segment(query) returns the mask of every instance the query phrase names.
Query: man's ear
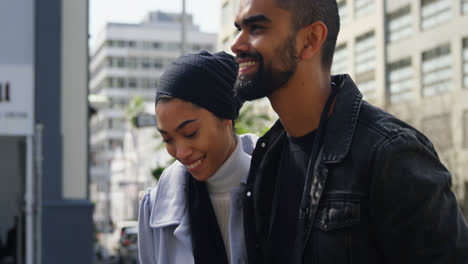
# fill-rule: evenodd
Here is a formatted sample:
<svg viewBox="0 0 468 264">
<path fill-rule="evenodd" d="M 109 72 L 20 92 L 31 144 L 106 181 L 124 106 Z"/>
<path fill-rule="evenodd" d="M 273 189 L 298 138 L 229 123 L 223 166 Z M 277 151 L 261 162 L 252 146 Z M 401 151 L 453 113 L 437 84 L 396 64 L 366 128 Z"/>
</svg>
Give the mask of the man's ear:
<svg viewBox="0 0 468 264">
<path fill-rule="evenodd" d="M 321 48 L 326 39 L 328 34 L 328 30 L 325 24 L 321 21 L 317 21 L 301 29 L 298 35 L 299 38 L 298 43 L 301 43 L 300 49 L 300 53 L 299 55 L 302 60 L 309 60 L 315 56 L 320 53 Z"/>
</svg>

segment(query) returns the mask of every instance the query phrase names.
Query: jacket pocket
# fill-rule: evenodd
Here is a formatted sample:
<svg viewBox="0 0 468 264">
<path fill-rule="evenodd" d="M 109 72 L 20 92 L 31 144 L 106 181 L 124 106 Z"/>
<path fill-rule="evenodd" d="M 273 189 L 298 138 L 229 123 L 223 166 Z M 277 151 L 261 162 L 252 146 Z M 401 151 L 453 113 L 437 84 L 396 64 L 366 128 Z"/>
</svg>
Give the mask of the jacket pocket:
<svg viewBox="0 0 468 264">
<path fill-rule="evenodd" d="M 324 231 L 329 231 L 334 229 L 341 228 L 354 225 L 360 223 L 360 203 L 359 199 L 329 199 L 321 202 L 317 210 L 314 223 L 314 226 Z"/>
<path fill-rule="evenodd" d="M 355 263 L 354 251 L 355 249 L 354 241 L 359 232 L 361 209 L 361 204 L 359 198 L 351 197 L 343 197 L 335 198 L 323 197 L 316 212 L 311 236 L 307 245 L 308 249 L 305 254 L 304 263 L 341 263 L 339 264 Z"/>
</svg>

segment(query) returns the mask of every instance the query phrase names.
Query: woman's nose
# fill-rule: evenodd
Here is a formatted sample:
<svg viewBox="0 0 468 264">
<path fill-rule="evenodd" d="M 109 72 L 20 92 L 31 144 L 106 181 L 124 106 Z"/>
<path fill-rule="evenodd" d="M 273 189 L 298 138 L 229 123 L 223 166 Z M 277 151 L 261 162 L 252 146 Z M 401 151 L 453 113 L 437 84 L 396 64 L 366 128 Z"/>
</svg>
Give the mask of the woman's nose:
<svg viewBox="0 0 468 264">
<path fill-rule="evenodd" d="M 176 151 L 176 157 L 177 159 L 182 161 L 186 159 L 190 156 L 192 152 L 192 148 L 189 146 L 184 144 L 182 145 L 178 145 Z"/>
</svg>

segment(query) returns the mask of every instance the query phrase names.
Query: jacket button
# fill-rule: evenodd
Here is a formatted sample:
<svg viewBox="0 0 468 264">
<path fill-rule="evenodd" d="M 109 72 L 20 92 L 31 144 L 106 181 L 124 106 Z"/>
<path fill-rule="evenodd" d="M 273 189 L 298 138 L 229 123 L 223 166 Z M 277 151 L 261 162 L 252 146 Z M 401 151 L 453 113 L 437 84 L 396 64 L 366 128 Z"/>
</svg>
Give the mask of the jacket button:
<svg viewBox="0 0 468 264">
<path fill-rule="evenodd" d="M 252 195 L 250 191 L 248 191 L 246 195 L 248 196 L 246 197 L 251 197 L 251 195 Z"/>
<path fill-rule="evenodd" d="M 265 148 L 266 144 L 265 142 L 262 142 L 261 145 L 262 148 Z"/>
</svg>

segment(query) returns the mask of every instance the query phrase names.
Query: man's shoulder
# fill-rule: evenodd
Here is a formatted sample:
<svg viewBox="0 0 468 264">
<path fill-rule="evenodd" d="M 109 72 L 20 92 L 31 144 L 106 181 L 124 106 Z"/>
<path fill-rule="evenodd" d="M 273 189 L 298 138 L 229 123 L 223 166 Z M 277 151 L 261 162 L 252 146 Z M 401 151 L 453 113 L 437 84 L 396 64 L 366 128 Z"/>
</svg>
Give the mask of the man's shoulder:
<svg viewBox="0 0 468 264">
<path fill-rule="evenodd" d="M 413 127 L 407 123 L 403 121 L 397 117 L 386 111 L 370 104 L 365 101 L 363 101 L 360 113 L 358 120 L 358 125 L 372 133 L 376 133 L 385 138 L 389 138 L 402 133 L 415 133 L 417 130 Z"/>
<path fill-rule="evenodd" d="M 409 135 L 416 140 L 432 146 L 429 139 L 422 133 L 411 125 L 388 112 L 370 104 L 363 100 L 356 128 L 355 135 L 356 138 L 360 138 L 367 141 L 373 139 L 378 142 L 382 143 L 392 139 L 393 138 L 405 135 Z"/>
</svg>

